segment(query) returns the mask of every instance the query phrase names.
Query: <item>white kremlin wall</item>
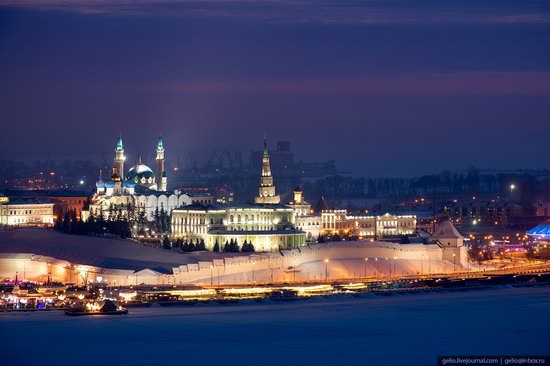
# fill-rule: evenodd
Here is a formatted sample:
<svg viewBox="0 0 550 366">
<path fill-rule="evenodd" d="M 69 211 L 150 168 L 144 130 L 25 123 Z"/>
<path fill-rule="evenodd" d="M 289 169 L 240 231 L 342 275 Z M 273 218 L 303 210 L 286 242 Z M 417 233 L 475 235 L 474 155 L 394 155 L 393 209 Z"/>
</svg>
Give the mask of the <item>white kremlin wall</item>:
<svg viewBox="0 0 550 366">
<path fill-rule="evenodd" d="M 161 284 L 211 283 L 215 285 L 255 281 L 260 282 L 279 281 L 324 280 L 328 274 L 328 279 L 353 278 L 366 276 L 373 277 L 389 277 L 405 275 L 447 273 L 464 270 L 468 266 L 465 247 L 442 248 L 438 245 L 402 244 L 358 241 L 317 244 L 278 253 L 262 253 L 224 258 L 221 254 L 219 259 L 186 264 L 173 268 L 173 274 L 163 274 L 150 269 L 144 269 L 139 271 L 111 269 L 81 265 L 49 257 L 30 254 L 0 254 L 0 278 L 14 278 L 17 271 L 19 279 L 46 281 L 50 271 L 52 280 L 82 284 L 86 281 L 91 282 L 106 282 L 112 285 Z"/>
<path fill-rule="evenodd" d="M 261 282 L 277 281 L 322 280 L 328 275 L 329 279 L 362 277 L 366 276 L 383 277 L 420 274 L 450 273 L 454 271 L 460 271 L 467 267 L 466 247 L 442 249 L 439 245 L 399 244 L 383 242 L 368 242 L 360 241 L 317 244 L 279 253 L 266 253 L 184 265 L 173 269 L 175 283 L 205 283 L 222 284 L 254 281 Z M 444 252 L 450 250 L 457 251 L 456 261 L 443 260 Z"/>
</svg>

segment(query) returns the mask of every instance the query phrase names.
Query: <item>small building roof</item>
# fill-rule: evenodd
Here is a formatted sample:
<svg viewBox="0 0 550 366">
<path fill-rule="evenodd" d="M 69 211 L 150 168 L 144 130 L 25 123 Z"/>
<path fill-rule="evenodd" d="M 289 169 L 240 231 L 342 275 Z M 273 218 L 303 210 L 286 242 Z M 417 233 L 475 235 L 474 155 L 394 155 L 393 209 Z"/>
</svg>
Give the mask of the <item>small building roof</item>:
<svg viewBox="0 0 550 366">
<path fill-rule="evenodd" d="M 13 197 L 9 197 L 9 202 L 7 202 L 7 205 L 29 205 L 50 204 L 55 204 L 56 202 L 50 199 L 46 198 L 31 198 Z"/>
<path fill-rule="evenodd" d="M 435 231 L 432 236 L 433 239 L 446 238 L 463 238 L 463 237 L 451 222 L 447 220 L 445 220 L 439 225 Z"/>
<path fill-rule="evenodd" d="M 321 196 L 318 201 L 314 208 L 315 212 L 320 212 L 324 210 L 329 210 L 330 208 L 327 203 L 324 197 L 325 196 Z"/>
</svg>

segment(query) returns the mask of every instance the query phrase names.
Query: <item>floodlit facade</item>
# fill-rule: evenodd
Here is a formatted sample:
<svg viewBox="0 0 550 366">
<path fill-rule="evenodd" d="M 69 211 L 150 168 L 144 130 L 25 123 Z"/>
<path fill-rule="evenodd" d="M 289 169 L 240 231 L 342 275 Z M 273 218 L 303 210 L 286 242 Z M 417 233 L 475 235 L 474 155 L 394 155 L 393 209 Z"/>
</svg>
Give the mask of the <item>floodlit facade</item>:
<svg viewBox="0 0 550 366">
<path fill-rule="evenodd" d="M 11 198 L 2 196 L 0 199 L 0 225 L 9 226 L 52 226 L 54 222 L 54 202 L 45 199 L 31 198 Z"/>
<path fill-rule="evenodd" d="M 172 210 L 171 228 L 172 236 L 177 238 L 204 239 L 208 249 L 212 250 L 216 242 L 221 246 L 232 239 L 237 240 L 239 247 L 245 240 L 254 244 L 256 250 L 275 251 L 281 248 L 292 248 L 305 244 L 305 233 L 295 229 L 296 219 L 296 214 L 293 209 L 282 205 L 268 205 L 248 204 L 235 206 L 211 205 L 191 205 Z"/>
<path fill-rule="evenodd" d="M 355 214 L 348 214 L 346 210 L 325 210 L 321 212 L 321 234 L 343 234 L 360 237 L 371 237 L 375 238 L 392 237 L 406 235 L 412 235 L 416 233 L 417 220 L 415 215 L 395 215 L 388 213 L 381 215 Z"/>
<path fill-rule="evenodd" d="M 305 232 L 307 241 L 314 242 L 318 238 L 321 233 L 321 217 L 317 215 L 300 215 L 302 216 L 297 216 L 296 221 L 296 228 Z"/>
</svg>

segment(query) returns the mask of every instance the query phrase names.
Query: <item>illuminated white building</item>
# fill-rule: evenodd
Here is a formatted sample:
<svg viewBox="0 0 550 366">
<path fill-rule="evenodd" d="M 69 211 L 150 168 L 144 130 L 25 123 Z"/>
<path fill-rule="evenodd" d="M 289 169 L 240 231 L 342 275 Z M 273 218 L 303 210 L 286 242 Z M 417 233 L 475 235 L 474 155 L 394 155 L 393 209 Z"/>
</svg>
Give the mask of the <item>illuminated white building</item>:
<svg viewBox="0 0 550 366">
<path fill-rule="evenodd" d="M 298 187 L 294 191 L 293 201 L 289 202 L 287 206 L 295 210 L 296 216 L 296 228 L 305 232 L 306 234 L 306 240 L 313 242 L 318 238 L 321 232 L 321 217 L 314 214 L 310 204 L 304 199 L 302 189 Z"/>
<path fill-rule="evenodd" d="M 0 225 L 9 226 L 52 226 L 54 222 L 54 203 L 47 199 L 33 198 L 11 198 L 2 196 L 0 199 Z"/>
<path fill-rule="evenodd" d="M 296 215 L 293 209 L 282 205 L 260 205 L 254 204 L 231 206 L 217 205 L 191 205 L 173 210 L 171 224 L 172 236 L 177 238 L 198 239 L 203 239 L 209 250 L 213 249 L 216 243 L 221 247 L 228 241 L 235 239 L 240 247 L 245 241 L 254 244 L 256 251 L 275 251 L 282 249 L 294 248 L 303 245 L 305 241 L 305 233 L 295 229 Z"/>
<path fill-rule="evenodd" d="M 301 216 L 297 216 L 296 223 L 296 228 L 305 232 L 307 241 L 312 241 L 312 242 L 316 241 L 320 234 L 322 230 L 321 216 L 317 215 L 303 215 Z"/>
<path fill-rule="evenodd" d="M 354 214 L 348 214 L 346 210 L 325 210 L 321 212 L 322 234 L 328 233 L 333 234 L 343 234 L 360 237 L 373 237 L 378 238 L 407 235 L 413 235 L 416 231 L 416 216 L 412 215 L 393 215 L 389 213 L 382 215 Z"/>
</svg>

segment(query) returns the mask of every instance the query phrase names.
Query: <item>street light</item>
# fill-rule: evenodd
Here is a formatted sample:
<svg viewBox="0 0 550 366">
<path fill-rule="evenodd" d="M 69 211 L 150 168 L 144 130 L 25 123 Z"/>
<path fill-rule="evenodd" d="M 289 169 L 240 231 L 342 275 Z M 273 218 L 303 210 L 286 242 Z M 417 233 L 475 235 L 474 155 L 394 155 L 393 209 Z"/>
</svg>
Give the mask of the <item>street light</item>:
<svg viewBox="0 0 550 366">
<path fill-rule="evenodd" d="M 510 188 L 510 199 L 513 200 L 513 192 L 516 187 L 515 184 L 511 184 L 509 188 Z"/>
<path fill-rule="evenodd" d="M 453 272 L 456 273 L 456 255 L 455 253 L 451 254 L 453 255 Z"/>
<path fill-rule="evenodd" d="M 368 258 L 365 258 L 364 267 L 364 276 L 366 279 L 367 275 L 367 266 Z"/>
<path fill-rule="evenodd" d="M 328 264 L 329 260 L 328 258 L 324 260 L 325 264 L 325 281 L 328 281 Z"/>
<path fill-rule="evenodd" d="M 378 278 L 379 274 L 378 258 L 378 257 L 375 258 L 376 266 L 376 278 Z"/>
<path fill-rule="evenodd" d="M 393 273 L 394 277 L 398 277 L 396 275 L 396 262 L 397 258 L 398 257 L 394 256 L 394 260 L 393 265 L 394 263 Z"/>
<path fill-rule="evenodd" d="M 255 262 L 252 262 L 252 282 L 255 282 Z"/>
<path fill-rule="evenodd" d="M 211 274 L 211 283 L 209 284 L 213 285 L 213 266 L 210 266 Z"/>
</svg>

